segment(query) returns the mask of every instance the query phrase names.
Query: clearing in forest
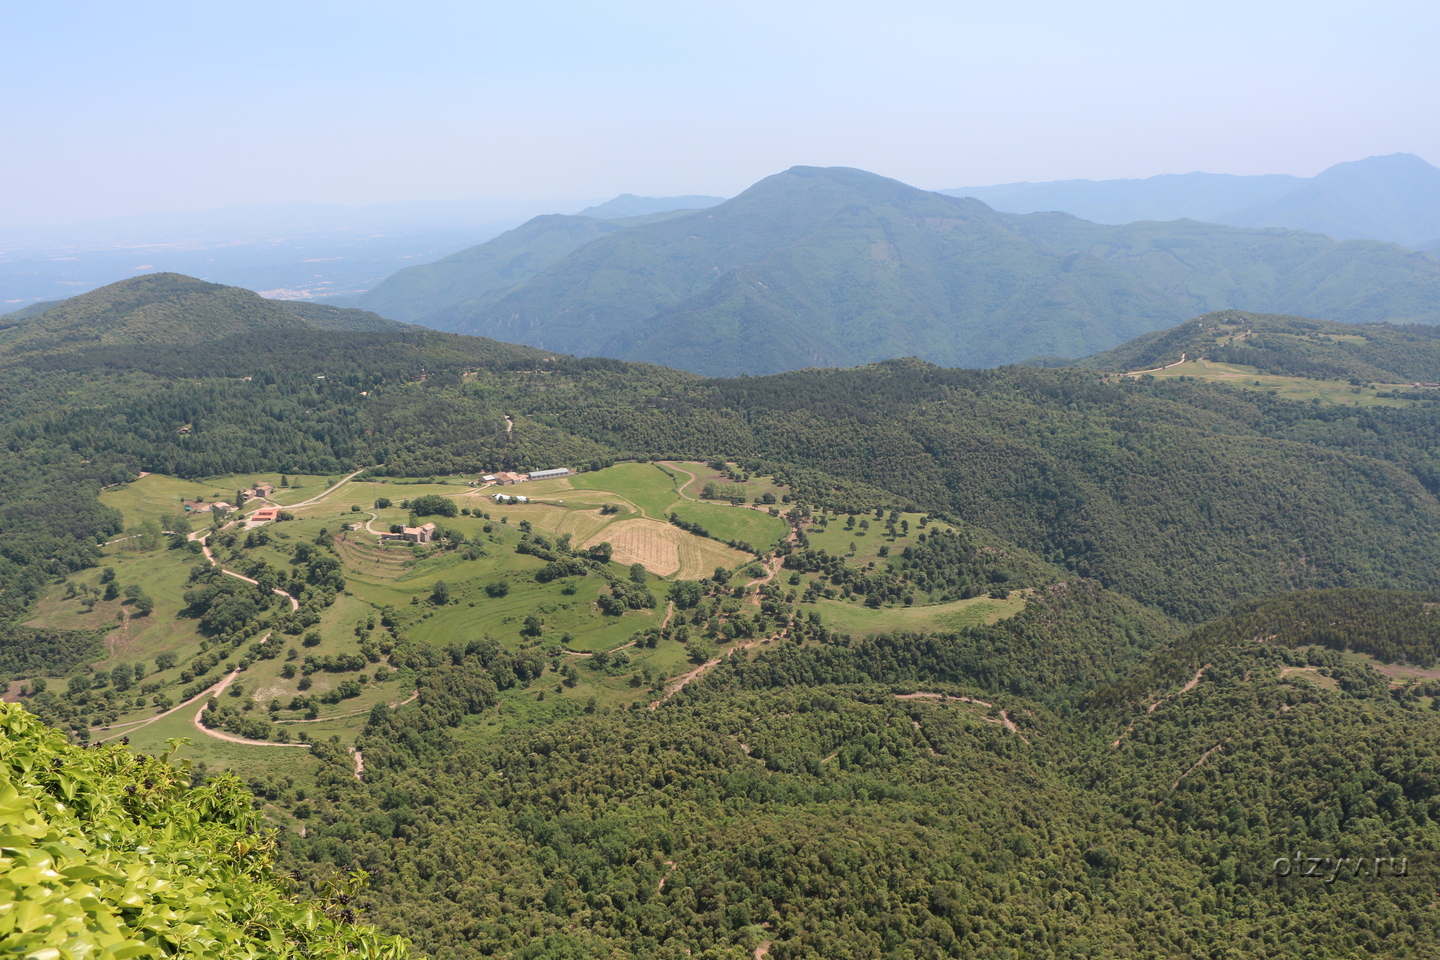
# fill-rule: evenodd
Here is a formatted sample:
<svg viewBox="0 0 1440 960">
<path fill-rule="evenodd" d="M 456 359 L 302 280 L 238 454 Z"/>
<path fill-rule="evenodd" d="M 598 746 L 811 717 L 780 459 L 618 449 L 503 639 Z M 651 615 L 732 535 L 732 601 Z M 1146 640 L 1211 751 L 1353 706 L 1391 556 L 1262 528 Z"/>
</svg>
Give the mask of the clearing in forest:
<svg viewBox="0 0 1440 960">
<path fill-rule="evenodd" d="M 1012 591 L 1006 600 L 979 597 L 940 604 L 873 608 L 843 601 L 822 599 L 815 602 L 825 624 L 839 629 L 859 633 L 899 630 L 948 632 L 983 624 L 991 624 L 1019 613 L 1026 605 L 1026 591 Z"/>
<path fill-rule="evenodd" d="M 675 479 L 654 464 L 646 462 L 618 464 L 600 471 L 582 474 L 569 479 L 576 491 L 586 489 L 607 491 L 633 504 L 646 515 L 654 519 L 664 520 L 670 507 L 678 498 Z"/>
<path fill-rule="evenodd" d="M 1357 386 L 1346 381 L 1316 379 L 1260 373 L 1252 366 L 1214 362 L 1200 358 L 1146 373 L 1157 379 L 1172 379 L 1184 377 L 1269 393 L 1291 401 L 1318 400 L 1348 406 L 1412 406 L 1414 401 L 1395 398 L 1389 395 L 1397 390 L 1412 390 L 1412 384 L 1372 384 Z"/>
</svg>

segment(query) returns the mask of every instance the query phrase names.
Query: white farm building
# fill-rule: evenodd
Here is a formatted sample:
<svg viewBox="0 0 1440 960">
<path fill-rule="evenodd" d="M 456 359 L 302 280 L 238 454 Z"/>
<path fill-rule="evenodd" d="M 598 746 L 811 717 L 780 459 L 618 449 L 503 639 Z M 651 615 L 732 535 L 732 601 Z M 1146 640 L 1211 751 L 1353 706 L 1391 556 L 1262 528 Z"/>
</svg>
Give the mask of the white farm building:
<svg viewBox="0 0 1440 960">
<path fill-rule="evenodd" d="M 553 469 L 532 472 L 528 474 L 528 478 L 532 481 L 548 479 L 568 476 L 570 472 L 568 468 L 557 468 Z"/>
</svg>

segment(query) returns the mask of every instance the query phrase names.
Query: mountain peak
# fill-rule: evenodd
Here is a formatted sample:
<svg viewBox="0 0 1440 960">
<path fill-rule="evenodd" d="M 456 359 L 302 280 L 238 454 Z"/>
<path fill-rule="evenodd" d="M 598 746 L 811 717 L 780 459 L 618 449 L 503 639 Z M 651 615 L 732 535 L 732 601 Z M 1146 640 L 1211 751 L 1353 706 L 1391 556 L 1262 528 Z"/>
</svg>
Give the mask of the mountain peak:
<svg viewBox="0 0 1440 960">
<path fill-rule="evenodd" d="M 1421 178 L 1440 183 L 1440 170 L 1419 156 L 1408 153 L 1393 153 L 1395 154 L 1371 156 L 1360 160 L 1342 162 L 1327 168 L 1315 176 L 1316 181 L 1355 177 L 1359 176 L 1367 179 L 1379 177 L 1388 178 Z"/>
</svg>

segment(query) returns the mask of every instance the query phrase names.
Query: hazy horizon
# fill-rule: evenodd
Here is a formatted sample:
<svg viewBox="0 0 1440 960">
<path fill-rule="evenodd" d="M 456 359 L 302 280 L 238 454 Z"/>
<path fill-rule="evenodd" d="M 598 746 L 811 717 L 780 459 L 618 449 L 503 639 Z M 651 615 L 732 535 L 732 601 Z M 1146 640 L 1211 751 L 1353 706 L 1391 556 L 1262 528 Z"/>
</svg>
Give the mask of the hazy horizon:
<svg viewBox="0 0 1440 960">
<path fill-rule="evenodd" d="M 1429 51 L 1440 11 L 1421 4 L 1278 3 L 1259 10 L 1236 3 L 1166 10 L 1139 3 L 1113 3 L 1099 11 L 1050 2 L 1009 5 L 794 3 L 782 5 L 553 4 L 540 11 L 441 3 L 249 4 L 242 10 L 160 2 L 137 10 L 87 1 L 60 7 L 9 8 L 3 18 L 7 191 L 0 200 L 0 229 L 288 203 L 366 206 L 489 198 L 547 203 L 622 195 L 734 194 L 761 178 L 797 164 L 854 166 L 931 189 L 1028 181 L 1133 178 L 1193 172 L 1311 176 L 1334 163 L 1397 152 L 1440 158 L 1440 131 L 1415 119 L 1440 113 L 1440 68 Z"/>
</svg>

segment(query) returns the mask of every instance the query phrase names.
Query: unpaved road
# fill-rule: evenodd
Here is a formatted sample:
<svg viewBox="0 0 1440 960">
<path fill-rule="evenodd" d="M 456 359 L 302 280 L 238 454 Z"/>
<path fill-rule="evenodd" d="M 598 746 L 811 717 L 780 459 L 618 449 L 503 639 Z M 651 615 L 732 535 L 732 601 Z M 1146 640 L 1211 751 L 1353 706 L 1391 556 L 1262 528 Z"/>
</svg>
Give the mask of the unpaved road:
<svg viewBox="0 0 1440 960">
<path fill-rule="evenodd" d="M 1147 712 L 1153 714 L 1163 703 L 1195 688 L 1203 677 L 1205 671 L 1214 664 L 1208 663 L 1198 669 L 1195 675 L 1173 696 L 1168 698 L 1164 697 L 1158 699 L 1149 705 Z M 1138 720 L 1133 720 L 1116 740 L 1111 743 L 1112 748 L 1118 748 L 1125 737 L 1132 733 Z"/>
<path fill-rule="evenodd" d="M 304 501 L 289 505 L 287 509 L 292 509 L 312 505 L 324 499 L 364 471 L 367 468 L 363 467 L 338 481 L 320 494 Z"/>
<path fill-rule="evenodd" d="M 206 703 L 202 705 L 192 718 L 192 725 L 203 734 L 221 740 L 234 743 L 259 746 L 309 748 L 309 743 L 276 743 L 268 741 L 248 739 L 210 728 L 201 723 L 200 717 L 208 706 L 208 697 Z M 241 671 L 235 670 L 211 690 L 211 697 L 218 697 L 235 679 Z"/>
<path fill-rule="evenodd" d="M 665 701 L 671 698 L 691 682 L 709 671 L 722 662 L 723 657 L 716 657 L 698 666 L 670 682 L 662 696 L 648 705 L 649 710 L 655 710 Z M 751 648 L 767 642 L 785 639 L 786 632 L 782 631 L 772 636 L 760 637 L 745 641 L 737 641 L 727 654 L 732 655 L 738 651 Z"/>
<path fill-rule="evenodd" d="M 204 531 L 199 531 L 190 535 L 189 539 L 198 541 L 202 547 L 202 551 L 208 562 L 220 569 L 221 573 L 254 585 L 259 585 L 258 581 L 234 571 L 223 568 L 216 560 L 204 539 L 209 535 Z M 272 588 L 272 592 L 286 599 L 290 604 L 293 612 L 299 610 L 300 605 L 297 599 L 284 590 L 277 588 Z"/>
<path fill-rule="evenodd" d="M 994 708 L 993 703 L 963 696 L 954 696 L 942 693 L 924 692 L 916 692 L 909 694 L 896 694 L 895 698 L 901 700 L 915 700 L 919 699 L 932 700 L 943 702 L 960 702 L 972 704 L 990 709 Z M 1028 744 L 1029 740 L 1021 734 L 1019 728 L 1009 716 L 1007 710 L 1001 709 L 999 718 L 981 717 L 982 721 L 1003 725 L 1006 729 L 1015 734 Z"/>
</svg>

